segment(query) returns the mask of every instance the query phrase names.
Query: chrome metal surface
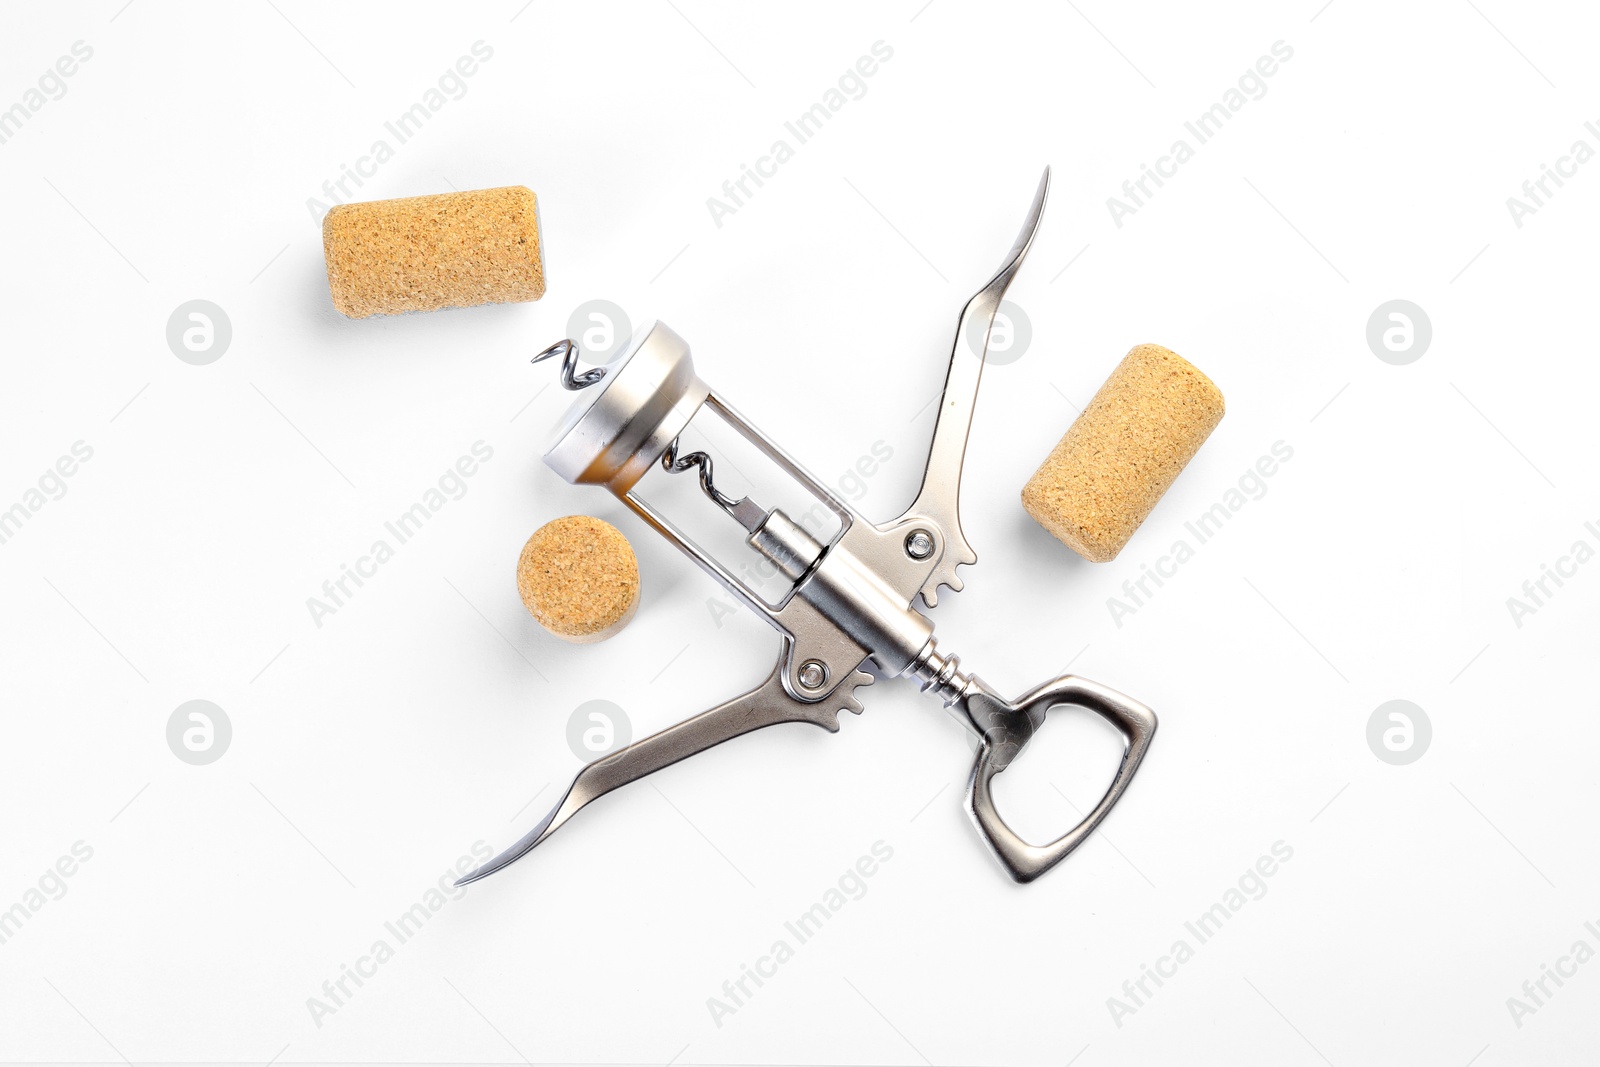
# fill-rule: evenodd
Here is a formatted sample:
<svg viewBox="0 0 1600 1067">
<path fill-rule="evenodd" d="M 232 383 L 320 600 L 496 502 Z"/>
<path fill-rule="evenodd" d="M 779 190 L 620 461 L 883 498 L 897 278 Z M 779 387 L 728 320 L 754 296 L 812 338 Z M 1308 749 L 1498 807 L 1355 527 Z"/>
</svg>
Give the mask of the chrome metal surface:
<svg viewBox="0 0 1600 1067">
<path fill-rule="evenodd" d="M 1067 857 L 1101 823 L 1126 790 L 1143 759 L 1157 727 L 1156 715 L 1148 707 L 1099 683 L 1069 675 L 1059 676 L 1008 702 L 975 676 L 962 675 L 957 658 L 940 656 L 932 639 L 906 673 L 940 698 L 979 740 L 977 756 L 969 778 L 966 806 L 983 839 L 1008 873 L 1018 882 L 1031 882 Z M 1098 714 L 1119 730 L 1124 739 L 1124 752 L 1112 782 L 1096 806 L 1074 827 L 1046 845 L 1031 845 L 1008 826 L 997 811 L 991 791 L 991 779 L 1009 767 L 1045 723 L 1048 710 L 1065 705 L 1081 706 Z"/>
<path fill-rule="evenodd" d="M 687 343 L 663 323 L 652 323 L 637 335 L 633 349 L 619 361 L 606 367 L 605 379 L 596 389 L 586 390 L 562 422 L 544 461 L 566 480 L 575 484 L 601 484 L 620 495 L 632 487 L 671 445 L 705 400 L 709 390 L 696 376 Z"/>
<path fill-rule="evenodd" d="M 747 543 L 773 563 L 790 582 L 799 582 L 819 560 L 825 547 L 779 509 L 766 513 L 747 539 Z"/>
<path fill-rule="evenodd" d="M 527 835 L 492 859 L 459 880 L 456 885 L 468 884 L 501 870 L 539 845 L 584 807 L 614 789 L 743 734 L 780 723 L 805 722 L 837 732 L 837 711 L 861 712 L 861 706 L 847 690 L 831 703 L 804 704 L 790 699 L 780 682 L 778 666 L 761 685 L 716 707 L 627 746 L 584 767 L 555 806 Z M 850 689 L 872 682 L 871 676 L 858 672 Z"/>
<path fill-rule="evenodd" d="M 530 362 L 535 364 L 559 354 L 563 360 L 559 377 L 564 389 L 576 391 L 597 383 L 605 376 L 605 369 L 601 367 L 592 368 L 580 374 L 575 373 L 579 356 L 577 343 L 569 338 L 556 342 L 533 357 Z"/>
<path fill-rule="evenodd" d="M 854 690 L 873 679 L 863 668 L 870 659 L 885 675 L 910 677 L 942 701 L 976 737 L 977 749 L 966 805 L 985 842 L 1013 879 L 1028 882 L 1061 861 L 1101 822 L 1126 789 L 1154 734 L 1157 719 L 1147 707 L 1096 683 L 1064 674 L 1009 702 L 960 668 L 957 657 L 938 652 L 931 623 L 915 601 L 934 607 L 939 586 L 962 587 L 955 567 L 977 561 L 959 525 L 958 502 L 961 467 L 989 334 L 1001 299 L 1028 251 L 1040 220 L 1050 180 L 1046 169 L 1021 232 L 1001 269 L 966 305 L 961 315 L 922 487 L 909 510 L 882 526 L 867 522 L 695 377 L 687 344 L 663 324 L 654 324 L 590 405 L 571 415 L 546 461 L 568 481 L 601 484 L 772 626 L 782 638 L 778 663 L 761 687 L 593 763 L 583 770 L 555 808 L 526 837 L 463 881 L 485 877 L 530 851 L 586 805 L 610 790 L 745 732 L 776 723 L 802 721 L 838 730 L 838 710 L 861 711 Z M 1055 706 L 1086 706 L 1120 729 L 1125 742 L 1121 764 L 1106 795 L 1076 827 L 1046 845 L 1030 845 L 1008 827 L 994 806 L 990 782 L 1015 760 Z M 702 409 L 718 415 L 838 517 L 840 528 L 825 545 L 777 510 L 765 511 L 747 498 L 735 501 L 715 489 L 706 453 L 677 456 L 677 434 Z M 702 490 L 750 531 L 746 543 L 777 566 L 791 586 L 775 604 L 769 603 L 632 491 L 644 467 L 659 460 L 673 472 L 698 467 Z M 965 339 L 982 328 L 983 350 L 964 352 Z"/>
<path fill-rule="evenodd" d="M 955 568 L 976 563 L 978 557 L 964 536 L 959 520 L 959 487 L 970 426 L 995 315 L 1008 288 L 1024 260 L 1040 224 L 1050 185 L 1050 169 L 1046 166 L 1023 226 L 999 270 L 966 304 L 958 320 L 947 374 L 921 488 L 911 506 L 898 518 L 882 526 L 887 531 L 900 531 L 917 525 L 937 530 L 940 549 L 918 588 L 927 607 L 935 607 L 941 584 L 958 592 L 964 585 Z M 968 349 L 977 324 L 981 324 L 983 347 L 975 351 Z"/>
<path fill-rule="evenodd" d="M 825 684 L 828 674 L 826 665 L 816 660 L 810 660 L 801 665 L 800 678 L 802 686 L 808 689 L 816 689 Z"/>
</svg>

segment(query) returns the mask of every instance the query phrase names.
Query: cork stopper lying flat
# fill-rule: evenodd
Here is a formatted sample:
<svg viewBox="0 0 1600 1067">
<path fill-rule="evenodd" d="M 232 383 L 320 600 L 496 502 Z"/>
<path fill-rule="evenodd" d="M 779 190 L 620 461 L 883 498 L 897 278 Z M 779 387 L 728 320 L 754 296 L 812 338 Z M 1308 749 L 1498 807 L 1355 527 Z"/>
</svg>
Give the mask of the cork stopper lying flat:
<svg viewBox="0 0 1600 1067">
<path fill-rule="evenodd" d="M 351 318 L 484 304 L 538 300 L 545 292 L 535 194 L 524 186 L 511 187 L 333 206 L 323 219 L 323 239 L 330 288 L 336 309 Z"/>
<path fill-rule="evenodd" d="M 533 534 L 522 549 L 517 567 L 517 586 L 523 602 L 538 623 L 555 636 L 574 643 L 594 643 L 616 634 L 631 620 L 638 606 L 639 578 L 636 557 L 626 537 L 610 523 L 588 516 L 569 516 L 546 523 Z"/>
<path fill-rule="evenodd" d="M 1133 347 L 1022 490 L 1022 503 L 1028 514 L 1069 547 L 1092 562 L 1106 562 L 1116 556 L 1224 416 L 1224 396 L 1206 376 L 1180 356 L 1158 345 L 1148 344 Z"/>
</svg>

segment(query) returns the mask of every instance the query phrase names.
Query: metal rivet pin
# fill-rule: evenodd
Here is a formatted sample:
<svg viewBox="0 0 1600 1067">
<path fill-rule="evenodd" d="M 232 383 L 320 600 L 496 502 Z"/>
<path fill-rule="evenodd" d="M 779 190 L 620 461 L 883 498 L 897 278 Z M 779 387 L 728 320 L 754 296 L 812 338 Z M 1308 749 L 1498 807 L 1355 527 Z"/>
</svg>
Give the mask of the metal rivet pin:
<svg viewBox="0 0 1600 1067">
<path fill-rule="evenodd" d="M 927 531 L 919 529 L 909 534 L 905 541 L 905 550 L 908 556 L 915 560 L 927 560 L 932 554 L 935 547 L 934 539 Z"/>
<path fill-rule="evenodd" d="M 801 667 L 798 673 L 798 679 L 802 687 L 809 690 L 819 689 L 827 680 L 828 672 L 825 664 L 817 660 L 808 660 Z"/>
</svg>

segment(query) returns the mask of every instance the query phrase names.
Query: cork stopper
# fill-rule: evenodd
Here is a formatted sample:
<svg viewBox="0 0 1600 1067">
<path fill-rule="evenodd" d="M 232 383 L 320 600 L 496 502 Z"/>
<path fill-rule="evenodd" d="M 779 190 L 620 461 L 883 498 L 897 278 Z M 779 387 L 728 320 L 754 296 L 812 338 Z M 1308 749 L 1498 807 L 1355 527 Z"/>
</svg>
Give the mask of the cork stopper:
<svg viewBox="0 0 1600 1067">
<path fill-rule="evenodd" d="M 1166 348 L 1148 343 L 1132 348 L 1021 491 L 1026 512 L 1066 545 L 1093 563 L 1113 560 L 1224 416 L 1224 398 L 1215 385 L 1193 365 Z"/>
<path fill-rule="evenodd" d="M 524 545 L 517 564 L 517 586 L 523 602 L 538 623 L 555 636 L 574 643 L 595 643 L 618 633 L 632 618 L 638 605 L 639 579 L 636 557 L 626 537 L 610 523 L 588 516 L 569 516 L 553 520 L 538 529 Z"/>
<path fill-rule="evenodd" d="M 538 300 L 545 290 L 535 193 L 524 186 L 509 187 L 334 206 L 323 219 L 323 240 L 330 288 L 335 308 L 350 318 L 484 304 Z"/>
</svg>

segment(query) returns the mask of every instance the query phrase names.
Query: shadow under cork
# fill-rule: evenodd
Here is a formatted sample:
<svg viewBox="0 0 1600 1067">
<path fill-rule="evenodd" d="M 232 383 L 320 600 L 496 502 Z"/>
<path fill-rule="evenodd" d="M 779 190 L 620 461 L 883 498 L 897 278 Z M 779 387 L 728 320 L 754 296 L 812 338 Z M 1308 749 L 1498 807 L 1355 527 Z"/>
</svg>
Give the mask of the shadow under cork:
<svg viewBox="0 0 1600 1067">
<path fill-rule="evenodd" d="M 486 376 L 474 389 L 494 391 L 511 387 L 521 363 L 538 351 L 538 339 L 561 330 L 553 310 L 540 308 L 540 302 L 503 303 L 347 318 L 334 307 L 320 237 L 284 253 L 293 275 L 275 305 L 289 334 L 307 347 L 303 353 L 284 352 L 281 357 L 285 363 L 330 361 L 341 370 L 378 379 L 453 378 L 464 370 Z M 530 397 L 547 378 L 543 374 L 523 375 Z"/>
<path fill-rule="evenodd" d="M 1059 581 L 1063 589 L 1084 588 L 1095 568 L 1105 566 L 1087 560 L 1059 540 L 1030 516 L 1018 498 L 1010 512 L 1008 525 L 1021 549 L 1019 560 L 1037 573 L 1042 581 L 1053 583 Z"/>
</svg>

